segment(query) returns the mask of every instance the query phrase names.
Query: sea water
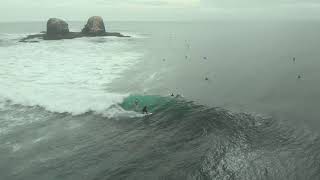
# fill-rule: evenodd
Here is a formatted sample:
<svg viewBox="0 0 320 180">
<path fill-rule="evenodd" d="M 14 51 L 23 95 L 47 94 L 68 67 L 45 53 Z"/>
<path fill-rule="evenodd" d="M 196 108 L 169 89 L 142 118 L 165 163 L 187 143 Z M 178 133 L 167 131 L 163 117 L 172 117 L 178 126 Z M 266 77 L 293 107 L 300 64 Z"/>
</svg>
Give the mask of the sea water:
<svg viewBox="0 0 320 180">
<path fill-rule="evenodd" d="M 11 180 L 22 179 L 67 179 L 202 179 L 320 179 L 319 150 L 320 143 L 318 138 L 319 122 L 318 103 L 320 99 L 319 70 L 319 36 L 320 26 L 318 22 L 293 21 L 289 22 L 214 21 L 207 22 L 106 22 L 108 31 L 120 32 L 131 37 L 127 38 L 105 37 L 80 38 L 71 40 L 49 41 L 40 40 L 36 43 L 19 43 L 19 39 L 27 35 L 45 30 L 45 22 L 0 23 L 0 169 L 1 179 Z M 70 30 L 79 31 L 85 22 L 69 22 Z M 143 116 L 141 111 L 146 104 L 153 115 Z"/>
</svg>

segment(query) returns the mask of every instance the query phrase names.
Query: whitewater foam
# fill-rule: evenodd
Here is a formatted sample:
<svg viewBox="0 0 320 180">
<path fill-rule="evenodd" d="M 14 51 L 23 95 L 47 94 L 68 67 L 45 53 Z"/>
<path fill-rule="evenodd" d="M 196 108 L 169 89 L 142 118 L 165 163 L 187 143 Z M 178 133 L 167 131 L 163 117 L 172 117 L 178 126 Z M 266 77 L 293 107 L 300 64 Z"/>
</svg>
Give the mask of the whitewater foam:
<svg viewBox="0 0 320 180">
<path fill-rule="evenodd" d="M 107 110 L 99 112 L 99 114 L 103 116 L 104 117 L 111 118 L 115 118 L 113 119 L 120 120 L 118 119 L 129 117 L 127 118 L 143 117 L 144 115 L 140 113 L 133 111 L 124 110 L 123 108 L 116 104 L 108 108 Z"/>
<path fill-rule="evenodd" d="M 106 91 L 108 84 L 120 77 L 123 72 L 136 64 L 143 55 L 141 52 L 137 52 L 133 44 L 124 39 L 92 38 L 82 38 L 81 39 L 54 41 L 40 41 L 40 43 L 18 43 L 17 45 L 5 47 L 0 49 L 0 97 L 2 101 L 9 100 L 14 104 L 19 104 L 29 106 L 34 106 L 38 105 L 43 107 L 50 111 L 57 112 L 67 112 L 75 115 L 84 113 L 88 111 L 103 111 L 112 105 L 122 101 L 126 94 L 111 93 Z"/>
</svg>

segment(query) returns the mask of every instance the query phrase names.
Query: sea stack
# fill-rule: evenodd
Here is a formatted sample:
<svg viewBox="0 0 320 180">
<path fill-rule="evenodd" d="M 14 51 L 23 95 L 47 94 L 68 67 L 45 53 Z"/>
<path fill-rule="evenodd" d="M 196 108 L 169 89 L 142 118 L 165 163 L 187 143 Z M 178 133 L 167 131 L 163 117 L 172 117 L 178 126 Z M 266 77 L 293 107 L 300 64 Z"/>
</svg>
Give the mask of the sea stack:
<svg viewBox="0 0 320 180">
<path fill-rule="evenodd" d="M 63 20 L 56 18 L 50 18 L 47 22 L 47 30 L 46 34 L 45 39 L 49 40 L 53 40 L 64 39 L 64 36 L 68 34 L 69 32 L 69 28 L 68 23 L 67 23 Z"/>
<path fill-rule="evenodd" d="M 87 23 L 83 29 L 82 28 L 82 33 L 88 36 L 96 36 L 105 35 L 106 32 L 104 23 L 102 17 L 98 16 L 93 16 L 88 19 Z"/>
<path fill-rule="evenodd" d="M 82 30 L 81 32 L 70 32 L 69 30 L 68 23 L 67 23 L 63 20 L 56 18 L 52 18 L 47 21 L 47 30 L 46 32 L 42 32 L 38 34 L 29 35 L 26 37 L 18 41 L 21 42 L 39 42 L 39 40 L 55 40 L 70 39 L 86 37 L 104 36 L 125 37 L 129 37 L 131 36 L 126 36 L 116 32 L 106 32 L 105 26 L 102 17 L 98 16 L 94 16 L 90 18 L 89 18 L 86 25 L 85 26 Z"/>
</svg>

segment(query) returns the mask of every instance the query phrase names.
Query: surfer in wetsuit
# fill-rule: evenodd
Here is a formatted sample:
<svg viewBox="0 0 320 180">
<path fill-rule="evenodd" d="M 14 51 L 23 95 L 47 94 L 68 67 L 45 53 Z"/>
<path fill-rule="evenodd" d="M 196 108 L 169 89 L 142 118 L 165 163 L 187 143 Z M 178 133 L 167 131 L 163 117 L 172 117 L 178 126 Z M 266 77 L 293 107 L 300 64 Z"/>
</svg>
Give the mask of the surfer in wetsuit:
<svg viewBox="0 0 320 180">
<path fill-rule="evenodd" d="M 134 107 L 136 111 L 137 110 L 139 103 L 138 99 L 136 99 L 134 103 Z"/>
<path fill-rule="evenodd" d="M 147 106 L 144 106 L 143 110 L 142 111 L 143 114 L 148 114 Z"/>
<path fill-rule="evenodd" d="M 303 76 L 299 75 L 298 74 L 297 79 L 301 79 L 302 77 Z"/>
</svg>

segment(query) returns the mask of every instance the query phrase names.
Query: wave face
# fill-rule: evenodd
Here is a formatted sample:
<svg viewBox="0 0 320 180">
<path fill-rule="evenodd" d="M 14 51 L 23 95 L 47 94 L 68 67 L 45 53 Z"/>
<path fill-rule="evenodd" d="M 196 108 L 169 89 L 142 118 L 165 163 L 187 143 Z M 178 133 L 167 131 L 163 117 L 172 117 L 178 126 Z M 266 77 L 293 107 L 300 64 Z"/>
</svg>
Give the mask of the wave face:
<svg viewBox="0 0 320 180">
<path fill-rule="evenodd" d="M 52 113 L 39 106 L 33 107 L 4 104 L 0 113 L 0 117 L 6 117 L 7 131 L 1 131 L 0 142 L 4 142 L 0 148 L 1 153 L 0 157 L 1 161 L 0 166 L 4 173 L 6 179 L 43 179 L 60 177 L 64 179 L 182 179 L 308 179 L 320 179 L 319 166 L 320 154 L 318 150 L 320 146 L 319 138 L 305 132 L 301 132 L 287 128 L 273 118 L 243 113 L 235 113 L 219 108 L 211 108 L 189 102 L 182 98 L 154 96 L 130 95 L 119 105 L 131 109 L 128 105 L 134 99 L 138 99 L 140 103 L 144 103 L 151 107 L 152 115 L 142 116 L 127 116 L 107 117 L 100 113 L 90 112 L 79 115 L 72 115 L 68 113 Z"/>
</svg>

